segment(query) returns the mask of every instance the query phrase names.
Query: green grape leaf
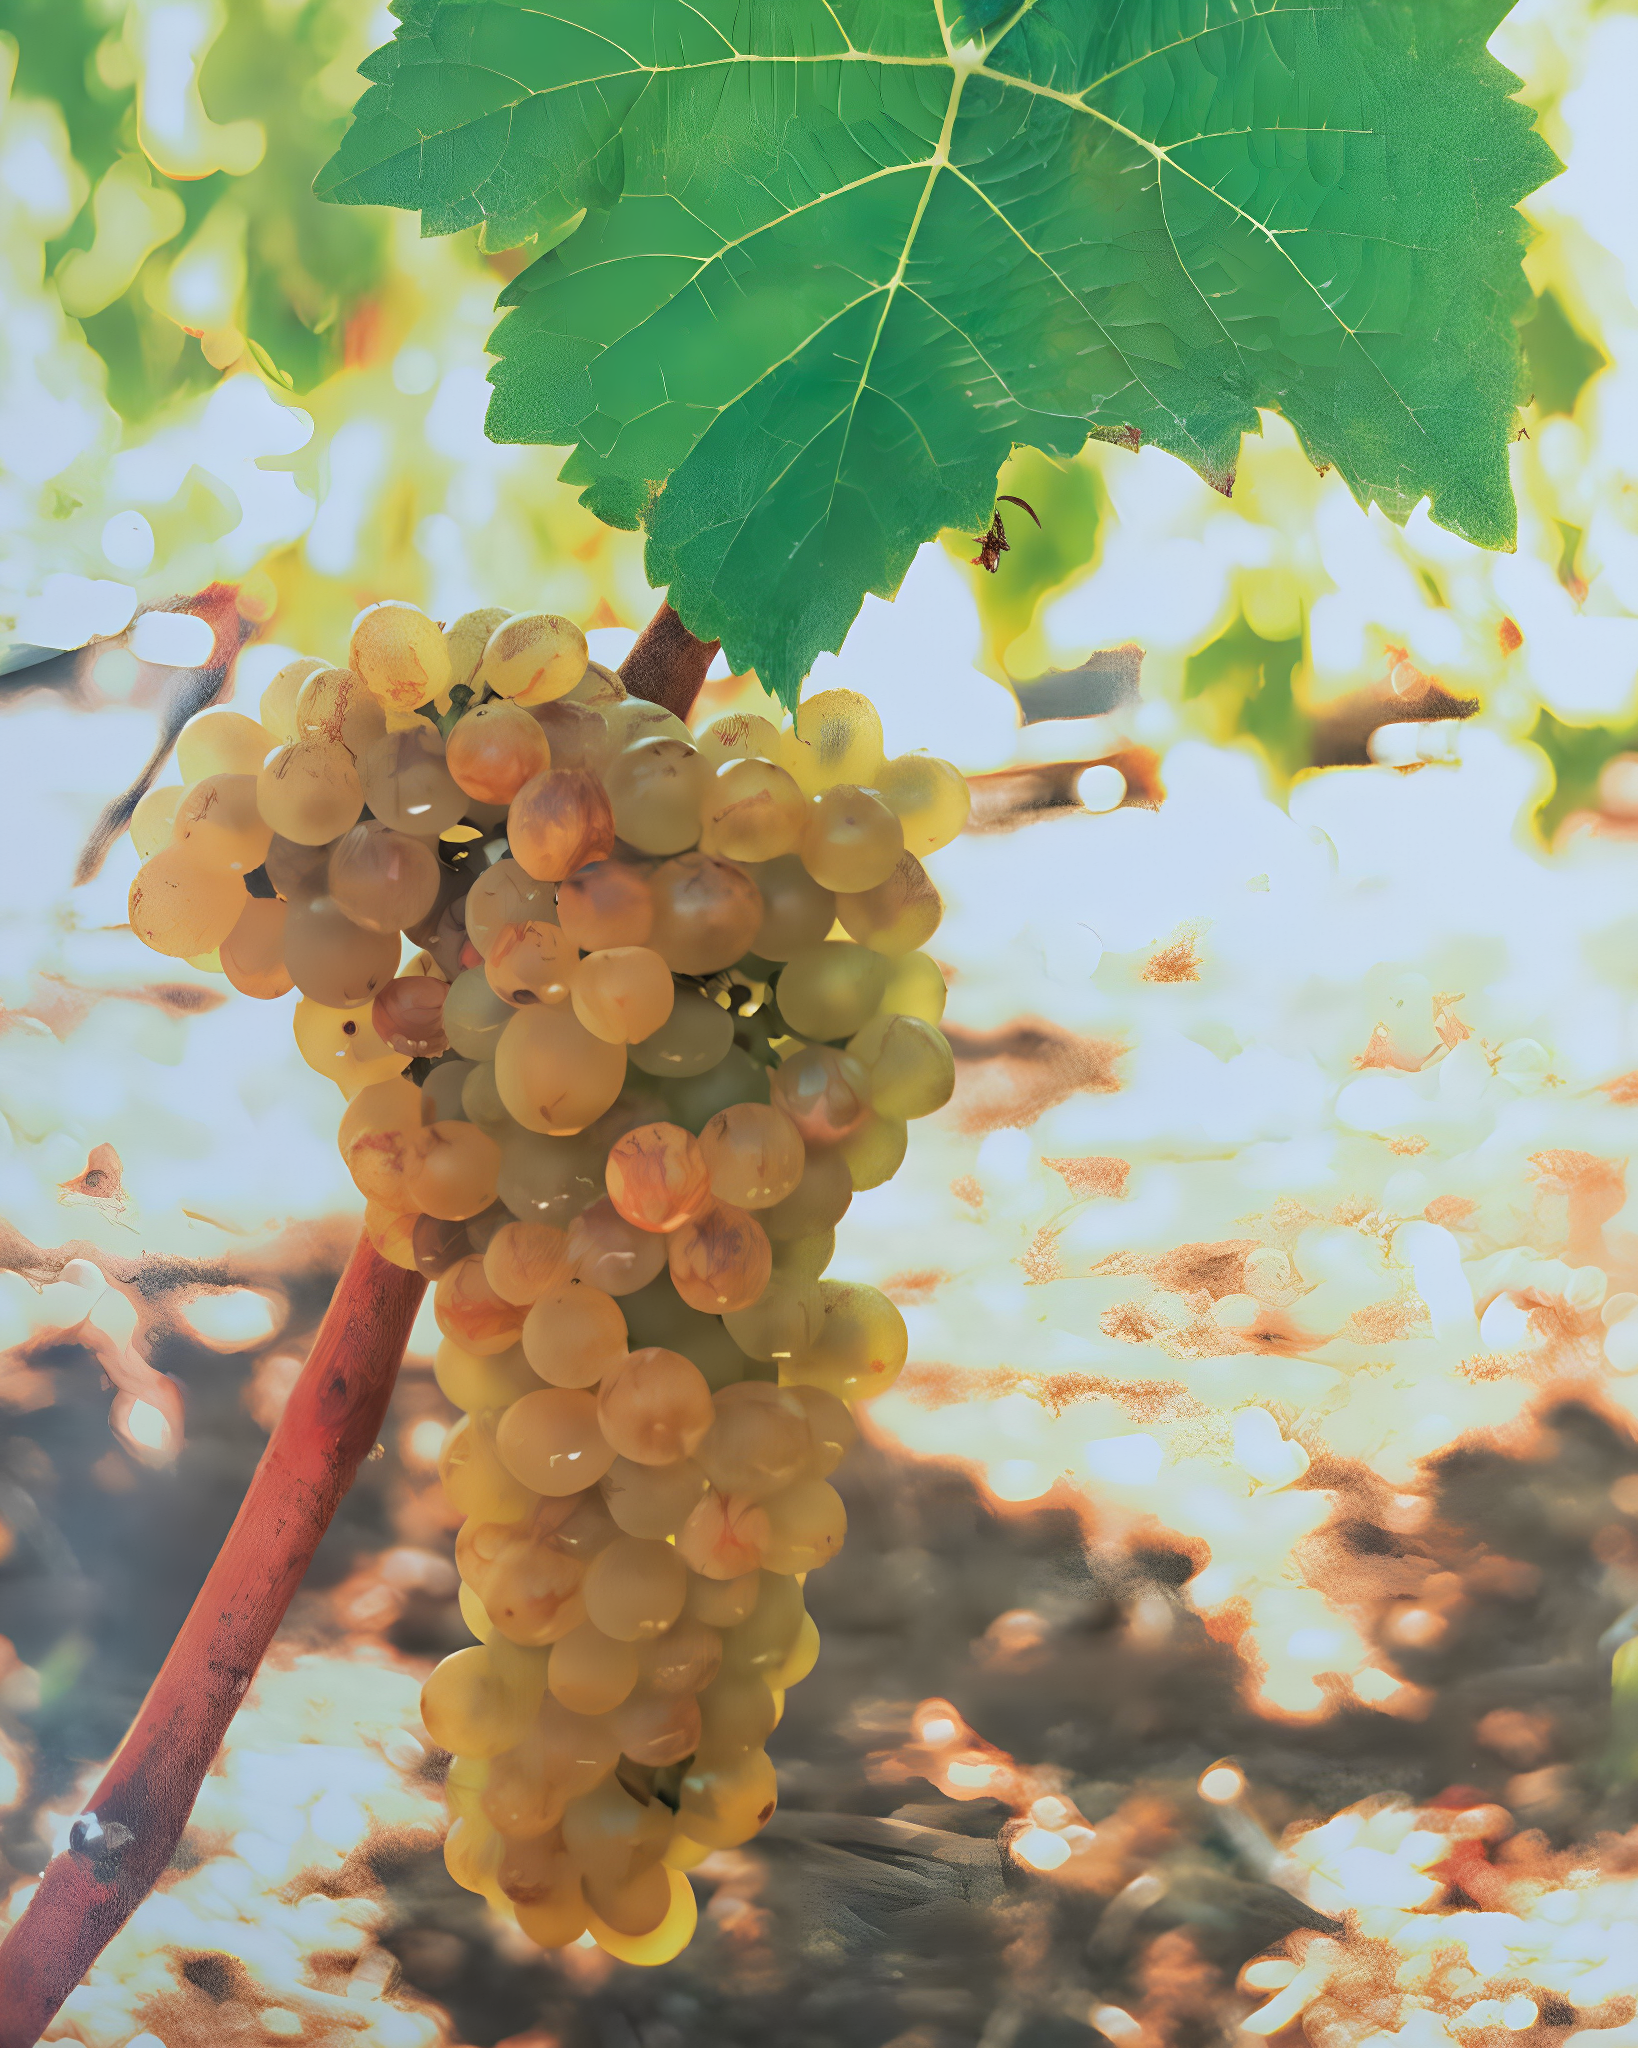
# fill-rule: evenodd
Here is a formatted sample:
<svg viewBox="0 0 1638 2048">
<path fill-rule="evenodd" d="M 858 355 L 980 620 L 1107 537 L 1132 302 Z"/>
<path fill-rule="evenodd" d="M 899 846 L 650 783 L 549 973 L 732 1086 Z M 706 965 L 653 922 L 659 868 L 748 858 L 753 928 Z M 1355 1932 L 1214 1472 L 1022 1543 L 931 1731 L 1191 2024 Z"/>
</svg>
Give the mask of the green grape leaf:
<svg viewBox="0 0 1638 2048">
<path fill-rule="evenodd" d="M 1001 465 L 1017 443 L 1068 457 L 1092 436 L 1162 446 L 1226 491 L 1260 406 L 1284 412 L 1313 458 L 1400 520 L 1426 495 L 1439 522 L 1484 546 L 1511 546 L 1516 525 L 1506 458 L 1521 376 L 1515 318 L 1528 303 L 1517 202 L 1557 167 L 1484 42 L 1503 10 L 1491 0 L 724 0 L 396 0 L 402 28 L 364 67 L 373 84 L 317 189 L 327 198 L 415 207 L 432 234 L 482 223 L 490 240 L 558 239 L 503 294 L 488 430 L 496 440 L 571 446 L 562 474 L 608 524 L 647 529 L 647 572 L 689 625 L 791 702 L 817 651 L 838 646 L 868 591 L 891 597 L 920 544 L 944 528 L 984 531 Z"/>
</svg>

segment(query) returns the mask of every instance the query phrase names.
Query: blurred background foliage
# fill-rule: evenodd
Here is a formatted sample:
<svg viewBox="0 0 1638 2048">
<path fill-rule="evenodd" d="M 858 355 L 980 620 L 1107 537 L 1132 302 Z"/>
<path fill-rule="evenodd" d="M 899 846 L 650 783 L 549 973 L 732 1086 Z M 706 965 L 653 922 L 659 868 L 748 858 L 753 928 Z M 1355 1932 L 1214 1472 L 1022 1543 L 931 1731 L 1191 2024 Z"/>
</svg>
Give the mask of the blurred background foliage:
<svg viewBox="0 0 1638 2048">
<path fill-rule="evenodd" d="M 594 624 L 636 626 L 653 606 L 636 537 L 602 530 L 556 482 L 553 456 L 484 441 L 484 344 L 495 294 L 525 252 L 484 256 L 474 235 L 423 243 L 403 215 L 318 204 L 309 189 L 359 89 L 355 63 L 392 31 L 391 15 L 348 0 L 6 0 L 0 74 L 11 78 L 0 118 L 0 625 L 24 645 L 67 646 L 121 631 L 136 608 L 225 577 L 243 581 L 245 611 L 281 644 L 334 645 L 358 606 L 386 594 L 414 597 L 442 616 L 476 602 L 559 605 Z M 993 576 L 974 565 L 978 536 L 946 535 L 945 552 L 972 584 L 983 629 L 975 666 L 1029 702 L 1031 682 L 1127 641 L 1146 650 L 1140 737 L 1159 747 L 1185 730 L 1255 750 L 1275 784 L 1340 761 L 1439 758 L 1454 722 L 1476 715 L 1541 750 L 1541 829 L 1596 811 L 1606 762 L 1638 741 L 1638 409 L 1634 381 L 1638 244 L 1629 197 L 1638 167 L 1624 106 L 1638 65 L 1638 14 L 1593 0 L 1524 0 L 1493 39 L 1570 170 L 1530 201 L 1532 309 L 1521 330 L 1526 391 L 1513 463 L 1521 510 L 1519 553 L 1488 558 L 1415 516 L 1404 531 L 1355 507 L 1337 478 L 1317 475 L 1282 422 L 1249 439 L 1231 498 L 1220 498 L 1166 456 L 1100 444 L 1062 465 L 1023 450 L 1000 481 L 1040 517 L 1004 505 L 1008 548 Z M 1368 738 L 1385 720 L 1431 734 L 1382 747 Z M 98 684 L 117 697 L 122 669 L 109 663 Z"/>
</svg>

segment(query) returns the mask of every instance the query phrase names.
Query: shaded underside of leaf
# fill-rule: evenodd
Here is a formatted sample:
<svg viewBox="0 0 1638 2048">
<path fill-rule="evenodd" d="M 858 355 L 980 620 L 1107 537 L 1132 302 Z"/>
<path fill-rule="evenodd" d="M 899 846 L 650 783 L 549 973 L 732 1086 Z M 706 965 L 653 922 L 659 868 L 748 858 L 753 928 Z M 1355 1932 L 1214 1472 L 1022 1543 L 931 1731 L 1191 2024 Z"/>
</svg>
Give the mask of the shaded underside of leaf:
<svg viewBox="0 0 1638 2048">
<path fill-rule="evenodd" d="M 920 544 L 945 526 L 983 530 L 1001 463 L 1018 443 L 1069 456 L 1092 434 L 1154 442 L 1224 489 L 1260 406 L 1286 414 L 1315 462 L 1335 464 L 1357 496 L 1402 519 L 1426 495 L 1439 522 L 1485 546 L 1510 546 L 1515 524 L 1505 456 L 1520 379 L 1514 316 L 1527 302 L 1518 201 L 1555 167 L 1484 43 L 1501 10 L 1494 0 L 1127 0 L 967 0 L 940 11 L 928 0 L 403 0 L 401 31 L 365 68 L 375 82 L 319 188 L 329 197 L 419 207 L 428 233 L 484 222 L 490 242 L 573 230 L 505 293 L 488 430 L 497 439 L 571 447 L 563 474 L 607 522 L 647 528 L 649 569 L 689 625 L 790 700 L 818 650 L 838 646 L 867 592 L 891 596 Z"/>
</svg>

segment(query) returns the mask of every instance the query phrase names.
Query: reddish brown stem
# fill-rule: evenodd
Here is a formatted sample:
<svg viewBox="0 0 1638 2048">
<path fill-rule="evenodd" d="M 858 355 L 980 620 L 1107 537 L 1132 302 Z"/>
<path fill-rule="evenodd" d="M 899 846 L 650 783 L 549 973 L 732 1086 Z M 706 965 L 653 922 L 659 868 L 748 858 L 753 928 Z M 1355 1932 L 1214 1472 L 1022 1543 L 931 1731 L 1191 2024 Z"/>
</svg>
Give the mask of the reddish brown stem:
<svg viewBox="0 0 1638 2048">
<path fill-rule="evenodd" d="M 386 1262 L 362 1239 L 349 1260 L 298 1381 L 252 1478 L 241 1509 L 135 1722 L 75 1828 L 69 1849 L 52 1860 L 30 1904 L 0 1946 L 0 2048 L 32 2048 L 48 2021 L 166 1869 L 191 1812 L 200 1784 L 357 1466 L 376 1441 L 426 1281 Z"/>
<path fill-rule="evenodd" d="M 639 636 L 619 669 L 620 676 L 630 694 L 659 704 L 681 719 L 686 720 L 704 683 L 706 672 L 719 649 L 719 641 L 701 641 L 690 633 L 669 603 L 664 601 Z"/>
</svg>

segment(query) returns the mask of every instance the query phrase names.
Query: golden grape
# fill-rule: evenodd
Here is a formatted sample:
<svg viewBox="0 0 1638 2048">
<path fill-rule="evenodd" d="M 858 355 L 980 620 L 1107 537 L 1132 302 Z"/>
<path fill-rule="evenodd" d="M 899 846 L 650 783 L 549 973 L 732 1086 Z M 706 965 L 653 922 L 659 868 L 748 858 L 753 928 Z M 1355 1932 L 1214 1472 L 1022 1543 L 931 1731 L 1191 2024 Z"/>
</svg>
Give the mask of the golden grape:
<svg viewBox="0 0 1638 2048">
<path fill-rule="evenodd" d="M 900 1120 L 930 1115 L 950 1101 L 954 1088 L 954 1061 L 948 1042 L 935 1026 L 913 1016 L 890 1015 L 873 1018 L 849 1041 L 848 1051 L 866 1070 L 872 1105 L 879 1115 Z"/>
<path fill-rule="evenodd" d="M 542 726 L 526 711 L 506 701 L 487 700 L 467 711 L 454 725 L 446 742 L 446 763 L 453 780 L 467 796 L 489 805 L 508 805 L 525 782 L 552 765 L 551 749 Z"/>
<path fill-rule="evenodd" d="M 369 746 L 359 760 L 358 774 L 365 799 L 378 822 L 421 839 L 434 839 L 463 817 L 468 801 L 448 771 L 442 737 L 431 721 L 419 720 L 410 729 L 391 731 Z"/>
<path fill-rule="evenodd" d="M 575 1389 L 591 1386 L 618 1368 L 627 1357 L 627 1326 L 617 1303 L 608 1293 L 593 1284 L 566 1277 L 534 1298 L 522 1329 L 523 1351 L 534 1373 L 554 1386 Z M 567 1262 L 567 1237 L 562 1255 Z"/>
<path fill-rule="evenodd" d="M 666 1249 L 663 1240 L 627 1221 L 606 1197 L 588 1206 L 569 1224 L 567 1235 L 568 1251 L 575 1276 L 617 1297 L 632 1294 L 650 1283 L 666 1267 Z"/>
<path fill-rule="evenodd" d="M 879 1005 L 879 1013 L 915 1016 L 930 1024 L 938 1025 L 946 1007 L 947 989 L 942 970 L 930 956 L 918 950 L 890 959 L 888 980 Z"/>
<path fill-rule="evenodd" d="M 618 838 L 649 855 L 675 855 L 694 845 L 700 834 L 701 809 L 710 774 L 694 747 L 687 740 L 658 736 L 639 739 L 615 756 L 603 773 Z"/>
<path fill-rule="evenodd" d="M 421 1694 L 421 1716 L 428 1733 L 439 1746 L 468 1757 L 495 1757 L 521 1738 L 532 1719 L 545 1683 L 546 1660 L 538 1659 L 538 1691 L 536 1669 L 499 1658 L 490 1646 L 477 1646 L 457 1651 L 442 1661 L 427 1679 Z"/>
<path fill-rule="evenodd" d="M 354 924 L 376 932 L 395 934 L 424 920 L 437 903 L 441 880 L 440 864 L 430 844 L 372 820 L 355 825 L 338 839 L 329 854 L 327 869 L 328 894 Z"/>
<path fill-rule="evenodd" d="M 474 1253 L 458 1261 L 439 1278 L 434 1295 L 435 1316 L 441 1332 L 475 1355 L 495 1354 L 509 1349 L 520 1338 L 525 1318 L 523 1307 L 504 1301 L 489 1285 L 484 1275 L 481 1258 Z"/>
<path fill-rule="evenodd" d="M 610 1149 L 605 1171 L 609 1198 L 623 1217 L 645 1231 L 664 1233 L 676 1229 L 703 1206 L 710 1196 L 709 1171 L 698 1141 L 682 1127 L 662 1121 L 639 1126 L 623 1134 Z"/>
<path fill-rule="evenodd" d="M 904 852 L 902 828 L 893 812 L 873 791 L 846 784 L 826 789 L 813 803 L 802 835 L 801 858 L 810 875 L 824 887 L 837 892 L 857 892 L 871 890 L 888 878 Z"/>
<path fill-rule="evenodd" d="M 546 703 L 565 696 L 584 679 L 589 661 L 585 635 L 572 622 L 542 611 L 513 616 L 496 627 L 483 651 L 476 678 L 498 696 L 525 704 Z"/>
<path fill-rule="evenodd" d="M 448 690 L 474 684 L 485 647 L 496 630 L 512 616 L 504 607 L 485 607 L 466 612 L 444 627 L 443 635 L 449 659 Z"/>
<path fill-rule="evenodd" d="M 696 1456 L 712 1487 L 725 1496 L 762 1502 L 801 1479 L 813 1456 L 813 1445 L 804 1408 L 788 1390 L 758 1382 L 745 1381 L 719 1390 L 714 1397 L 715 1419 Z"/>
<path fill-rule="evenodd" d="M 687 1568 L 674 1547 L 663 1541 L 620 1535 L 596 1556 L 586 1571 L 583 1591 L 588 1619 L 607 1636 L 627 1643 L 651 1638 L 669 1629 L 681 1614 L 687 1590 Z"/>
<path fill-rule="evenodd" d="M 758 1299 L 771 1273 L 771 1252 L 767 1235 L 754 1216 L 714 1199 L 668 1239 L 670 1274 L 679 1295 L 692 1306 L 708 1313 L 721 1314 L 745 1308 Z"/>
<path fill-rule="evenodd" d="M 693 1454 L 715 1417 L 710 1390 L 697 1366 L 677 1352 L 651 1346 L 635 1350 L 604 1379 L 596 1404 L 598 1420 L 612 1452 L 642 1465 L 665 1465 Z"/>
<path fill-rule="evenodd" d="M 270 746 L 265 732 L 258 721 L 224 709 L 202 711 L 186 723 L 178 734 L 175 749 L 176 766 L 184 782 L 190 785 L 212 775 L 258 775 Z"/>
<path fill-rule="evenodd" d="M 147 860 L 170 842 L 180 804 L 188 792 L 184 785 L 177 784 L 150 788 L 136 804 L 128 828 L 133 845 L 141 860 Z"/>
<path fill-rule="evenodd" d="M 543 1295 L 565 1289 L 571 1279 L 566 1236 L 560 1229 L 532 1221 L 511 1221 L 498 1228 L 483 1252 L 485 1277 L 503 1300 L 530 1307 Z"/>
<path fill-rule="evenodd" d="M 936 931 L 942 916 L 942 901 L 916 855 L 905 851 L 886 880 L 871 889 L 855 894 L 839 894 L 836 899 L 836 915 L 851 938 L 884 955 L 900 956 L 926 944 Z"/>
<path fill-rule="evenodd" d="M 826 1045 L 806 1046 L 786 1059 L 771 1077 L 771 1098 L 795 1125 L 810 1148 L 836 1144 L 860 1127 L 870 1112 L 868 1076 L 860 1063 L 847 1053 Z"/>
<path fill-rule="evenodd" d="M 333 897 L 322 895 L 298 900 L 288 905 L 285 929 L 285 960 L 292 979 L 304 996 L 332 1008 L 348 1010 L 364 1007 L 396 977 L 402 950 L 398 933 L 367 930 L 347 917 Z"/>
<path fill-rule="evenodd" d="M 264 862 L 273 834 L 258 810 L 256 777 L 248 774 L 212 774 L 187 789 L 176 809 L 171 843 L 191 848 L 200 859 L 240 875 L 249 874 Z"/>
<path fill-rule="evenodd" d="M 721 1111 L 704 1125 L 699 1142 L 709 1175 L 711 1192 L 721 1201 L 742 1209 L 767 1209 L 794 1192 L 802 1178 L 806 1158 L 802 1136 L 780 1107 L 746 1102 Z"/>
<path fill-rule="evenodd" d="M 500 1153 L 495 1141 L 470 1122 L 440 1121 L 424 1127 L 419 1154 L 405 1174 L 405 1188 L 418 1210 L 439 1220 L 458 1221 L 475 1216 L 494 1201 Z"/>
<path fill-rule="evenodd" d="M 781 739 L 778 730 L 767 720 L 754 714 L 731 713 L 717 719 L 696 738 L 695 745 L 714 774 L 730 761 L 750 759 L 777 762 L 781 757 Z"/>
<path fill-rule="evenodd" d="M 603 785 L 586 770 L 548 769 L 527 781 L 513 798 L 506 827 L 511 854 L 528 874 L 538 880 L 562 881 L 588 863 L 606 859 L 614 851 L 614 821 Z"/>
<path fill-rule="evenodd" d="M 465 929 L 478 953 L 486 957 L 498 934 L 508 926 L 558 922 L 552 882 L 533 879 L 511 858 L 504 857 L 494 862 L 472 884 L 465 898 Z"/>
<path fill-rule="evenodd" d="M 366 796 L 352 757 L 338 742 L 304 737 L 276 752 L 258 773 L 257 804 L 262 818 L 281 838 L 303 846 L 327 845 L 357 821 Z"/>
<path fill-rule="evenodd" d="M 398 600 L 387 600 L 363 610 L 353 623 L 347 664 L 388 710 L 410 712 L 447 688 L 450 677 L 450 652 L 440 628 L 415 606 Z"/>
<path fill-rule="evenodd" d="M 349 1101 L 365 1088 L 402 1073 L 407 1057 L 387 1046 L 374 1026 L 371 1009 L 336 1010 L 303 998 L 296 1006 L 293 1028 L 298 1051 L 312 1069 L 331 1078 Z"/>
<path fill-rule="evenodd" d="M 971 793 L 966 779 L 948 762 L 923 754 L 900 756 L 886 762 L 872 784 L 900 820 L 905 847 L 918 858 L 950 843 L 965 827 L 971 806 Z"/>
<path fill-rule="evenodd" d="M 664 1026 L 673 1008 L 674 990 L 671 970 L 659 953 L 645 946 L 618 946 L 588 953 L 573 970 L 570 992 L 575 1015 L 591 1034 L 613 1045 L 631 1045 L 650 1038 Z"/>
<path fill-rule="evenodd" d="M 813 879 L 797 856 L 787 855 L 758 867 L 753 875 L 763 900 L 762 916 L 752 939 L 752 949 L 764 959 L 785 961 L 797 952 L 825 940 L 836 920 L 836 895 Z"/>
<path fill-rule="evenodd" d="M 509 1473 L 534 1491 L 554 1497 L 577 1493 L 596 1484 L 616 1455 L 599 1430 L 597 1401 L 584 1389 L 549 1387 L 524 1395 L 503 1413 L 496 1430 L 496 1450 Z"/>
<path fill-rule="evenodd" d="M 588 1620 L 560 1639 L 554 1647 L 546 1681 L 554 1698 L 573 1712 L 590 1715 L 608 1713 L 625 1699 L 636 1685 L 639 1671 L 638 1653 L 631 1643 L 610 1638 Z"/>
<path fill-rule="evenodd" d="M 807 818 L 808 801 L 789 773 L 772 762 L 733 759 L 717 771 L 704 792 L 700 841 L 702 851 L 756 864 L 790 854 L 798 847 Z"/>
<path fill-rule="evenodd" d="M 491 988 L 514 1008 L 535 1002 L 561 1003 L 570 995 L 579 956 L 572 942 L 556 923 L 533 922 L 502 927 L 491 939 L 485 963 L 485 974 Z"/>
<path fill-rule="evenodd" d="M 705 976 L 731 965 L 749 948 L 762 921 L 764 905 L 756 884 L 742 868 L 709 854 L 695 851 L 661 863 L 649 877 L 654 909 L 650 943 L 674 972 L 692 976 Z"/>
<path fill-rule="evenodd" d="M 358 675 L 346 668 L 319 668 L 306 680 L 298 696 L 295 715 L 296 737 L 313 736 L 342 744 L 355 759 L 386 732 L 386 718 L 381 704 Z"/>
<path fill-rule="evenodd" d="M 784 735 L 780 757 L 807 797 L 814 797 L 839 784 L 873 786 L 884 759 L 882 728 L 879 716 L 868 698 L 852 690 L 836 689 L 819 693 L 799 705 L 792 730 Z"/>
<path fill-rule="evenodd" d="M 896 1173 L 906 1154 L 908 1141 L 907 1124 L 902 1120 L 873 1113 L 859 1129 L 843 1140 L 838 1148 L 846 1164 L 854 1191 L 864 1191 L 883 1185 Z"/>
<path fill-rule="evenodd" d="M 822 1567 L 837 1553 L 845 1538 L 847 1521 L 845 1508 L 838 1494 L 825 1480 L 815 1477 L 785 1488 L 766 1502 L 771 1537 L 765 1555 L 765 1569 L 782 1574 L 800 1574 Z"/>
<path fill-rule="evenodd" d="M 536 1005 L 514 1011 L 500 1036 L 496 1055 L 496 1083 L 509 1114 L 526 1129 L 557 1135 L 570 1135 L 583 1129 L 613 1104 L 625 1080 L 626 1048 L 601 1040 L 585 1029 L 569 1005 Z"/>
<path fill-rule="evenodd" d="M 328 665 L 317 657 L 300 656 L 281 666 L 265 688 L 259 701 L 258 719 L 267 736 L 265 744 L 268 749 L 291 743 L 297 736 L 296 712 L 302 688 L 310 676 L 325 669 Z"/>
<path fill-rule="evenodd" d="M 509 1524 L 527 1515 L 535 1496 L 507 1470 L 498 1457 L 492 1416 L 479 1411 L 466 1413 L 450 1431 L 441 1450 L 438 1469 L 441 1486 L 451 1505 L 461 1514 L 485 1522 Z"/>
<path fill-rule="evenodd" d="M 261 999 L 274 999 L 288 992 L 294 985 L 284 961 L 284 931 L 287 906 L 277 899 L 247 898 L 229 936 L 220 942 L 219 956 L 228 981 L 241 993 Z"/>
<path fill-rule="evenodd" d="M 706 1490 L 707 1482 L 704 1470 L 693 1459 L 684 1458 L 656 1467 L 617 1456 L 600 1485 L 612 1519 L 624 1534 L 651 1539 L 671 1536 L 679 1530 Z"/>
</svg>

